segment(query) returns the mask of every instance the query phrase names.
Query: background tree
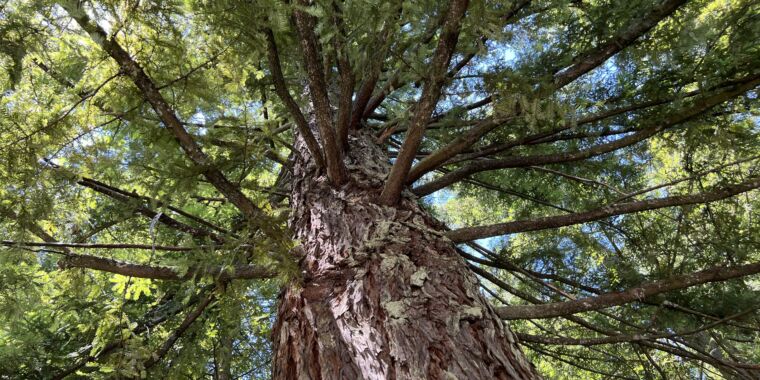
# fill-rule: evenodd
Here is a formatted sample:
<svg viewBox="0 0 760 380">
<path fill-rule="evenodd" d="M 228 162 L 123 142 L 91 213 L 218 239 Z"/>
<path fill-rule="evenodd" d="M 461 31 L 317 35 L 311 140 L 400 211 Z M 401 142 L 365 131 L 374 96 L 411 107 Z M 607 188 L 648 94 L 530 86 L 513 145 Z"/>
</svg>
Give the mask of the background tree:
<svg viewBox="0 0 760 380">
<path fill-rule="evenodd" d="M 3 92 L 0 120 L 0 234 L 0 378 L 377 378 L 760 378 L 758 277 L 760 270 L 759 159 L 760 4 L 753 0 L 513 1 L 163 1 L 6 1 L 0 4 L 0 82 Z"/>
</svg>

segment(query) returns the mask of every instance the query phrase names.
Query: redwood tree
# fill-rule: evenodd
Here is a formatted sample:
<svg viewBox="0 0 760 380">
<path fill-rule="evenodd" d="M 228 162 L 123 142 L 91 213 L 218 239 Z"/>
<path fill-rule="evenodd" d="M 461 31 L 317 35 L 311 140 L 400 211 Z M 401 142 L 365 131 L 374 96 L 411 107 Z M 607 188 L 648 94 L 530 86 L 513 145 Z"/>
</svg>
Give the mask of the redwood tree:
<svg viewBox="0 0 760 380">
<path fill-rule="evenodd" d="M 760 270 L 759 158 L 760 5 L 752 0 L 641 0 L 381 1 L 305 0 L 149 2 L 9 0 L 0 5 L 0 84 L 3 88 L 0 151 L 0 378 L 206 378 L 345 379 L 760 378 L 758 274 Z"/>
</svg>

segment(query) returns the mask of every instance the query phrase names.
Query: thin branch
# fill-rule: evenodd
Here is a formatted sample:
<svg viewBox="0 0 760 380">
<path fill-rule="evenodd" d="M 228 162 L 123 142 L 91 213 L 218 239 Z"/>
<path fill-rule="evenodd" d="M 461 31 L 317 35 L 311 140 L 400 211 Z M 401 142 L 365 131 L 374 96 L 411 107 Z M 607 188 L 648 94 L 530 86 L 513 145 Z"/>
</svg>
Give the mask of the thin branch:
<svg viewBox="0 0 760 380">
<path fill-rule="evenodd" d="M 499 257 L 496 257 L 489 260 L 482 259 L 469 254 L 463 251 L 459 250 L 459 254 L 468 260 L 483 265 L 495 268 L 502 269 L 512 272 L 522 273 L 530 277 L 547 279 L 559 282 L 590 293 L 597 294 L 601 293 L 600 290 L 563 277 L 557 275 L 538 272 L 522 268 Z"/>
<path fill-rule="evenodd" d="M 484 226 L 462 228 L 446 232 L 446 236 L 455 242 L 464 242 L 489 237 L 521 232 L 535 231 L 584 223 L 614 216 L 669 207 L 706 203 L 725 199 L 760 187 L 760 177 L 753 177 L 744 182 L 721 187 L 709 192 L 680 196 L 675 196 L 624 203 L 611 204 L 589 211 L 563 215 L 544 217 L 535 219 L 515 221 Z"/>
<path fill-rule="evenodd" d="M 203 312 L 216 298 L 214 292 L 210 292 L 190 313 L 189 312 L 181 323 L 171 334 L 156 352 L 153 353 L 144 365 L 144 369 L 149 369 L 159 362 L 168 352 L 176 342 Z"/>
<path fill-rule="evenodd" d="M 430 122 L 433 123 L 444 119 L 453 113 L 461 112 L 465 111 L 469 111 L 480 108 L 491 103 L 494 97 L 489 95 L 478 101 L 462 106 L 455 107 L 446 113 L 442 113 L 431 118 Z M 406 128 L 397 128 L 395 133 L 406 131 Z M 428 126 L 429 128 L 432 126 Z"/>
<path fill-rule="evenodd" d="M 536 352 L 549 357 L 553 358 L 569 365 L 591 373 L 602 375 L 606 378 L 612 378 L 628 380 L 635 380 L 638 378 L 628 377 L 622 376 L 607 372 L 602 371 L 596 368 L 591 368 L 580 364 L 578 360 L 572 361 L 562 358 L 559 354 L 555 353 L 526 344 L 527 347 Z M 594 359 L 598 361 L 603 361 L 600 359 Z M 605 361 L 609 361 L 606 359 L 602 360 Z"/>
<path fill-rule="evenodd" d="M 45 242 L 54 244 L 57 243 L 56 239 L 37 224 L 26 220 L 22 218 L 11 210 L 4 207 L 0 206 L 0 215 L 20 223 L 21 227 L 27 230 Z M 64 254 L 72 254 L 71 250 L 67 247 L 61 247 Z M 2 245 L 8 246 L 4 242 L 9 242 L 4 240 Z"/>
<path fill-rule="evenodd" d="M 382 90 L 371 102 L 367 111 L 363 116 L 370 117 L 371 111 L 374 111 L 391 92 L 406 85 L 406 83 L 401 78 L 401 70 L 397 70 L 390 78 Z M 520 0 L 512 4 L 500 17 L 503 27 L 516 22 L 518 14 L 531 3 L 531 0 Z M 478 53 L 468 53 L 446 73 L 447 80 L 455 79 L 456 74 L 470 62 Z M 435 32 L 441 27 L 442 19 L 427 30 L 418 45 L 423 46 L 433 39 Z M 469 106 L 464 106 L 465 110 L 469 110 L 481 107 L 492 102 L 493 98 L 489 96 L 476 104 Z M 446 116 L 449 113 L 436 116 L 431 118 L 430 122 L 434 122 Z M 480 44 L 485 45 L 487 38 L 484 34 L 479 37 Z M 409 46 L 403 44 L 398 50 L 403 52 Z M 405 131 L 406 127 L 396 129 L 396 132 Z M 420 81 L 416 80 L 415 86 L 419 85 Z M 428 129 L 432 128 L 429 124 Z"/>
<path fill-rule="evenodd" d="M 646 340 L 650 340 L 666 339 L 695 334 L 712 328 L 719 325 L 741 317 L 755 311 L 758 307 L 754 307 L 749 309 L 707 324 L 695 329 L 681 332 L 654 334 L 617 335 L 598 338 L 579 338 L 559 337 L 539 336 L 521 333 L 515 333 L 521 341 L 544 344 L 555 345 L 567 345 L 588 346 L 629 342 L 634 342 Z"/>
<path fill-rule="evenodd" d="M 636 287 L 618 292 L 605 293 L 597 296 L 562 302 L 538 305 L 500 307 L 496 311 L 502 319 L 538 319 L 565 316 L 582 312 L 591 311 L 625 304 L 666 292 L 683 289 L 707 283 L 725 281 L 760 273 L 760 261 L 750 264 L 728 267 L 720 266 L 697 272 L 675 276 L 666 279 L 644 283 Z"/>
<path fill-rule="evenodd" d="M 650 187 L 629 193 L 626 194 L 622 197 L 615 199 L 612 203 L 617 203 L 630 198 L 666 187 L 672 186 L 678 183 L 699 178 L 707 174 L 719 171 L 729 166 L 739 165 L 740 164 L 759 159 L 760 155 L 756 155 L 750 157 L 738 160 L 721 165 L 714 168 L 698 172 L 688 177 L 681 178 L 661 184 Z"/>
<path fill-rule="evenodd" d="M 429 194 L 459 181 L 474 173 L 491 170 L 570 162 L 583 160 L 630 146 L 647 139 L 664 130 L 687 121 L 722 103 L 742 94 L 756 87 L 760 82 L 760 75 L 756 74 L 746 78 L 744 83 L 694 101 L 693 105 L 667 117 L 661 121 L 650 122 L 648 126 L 633 134 L 608 143 L 600 144 L 587 149 L 574 152 L 564 152 L 551 154 L 530 156 L 512 156 L 500 159 L 491 159 L 475 161 L 461 167 L 435 180 L 429 182 L 414 189 L 414 193 L 421 196 Z"/>
<path fill-rule="evenodd" d="M 402 79 L 402 70 L 399 68 L 389 75 L 382 89 L 373 97 L 369 101 L 362 116 L 366 118 L 376 110 L 383 102 L 390 93 L 394 90 L 404 86 L 407 82 Z M 420 47 L 427 45 L 435 36 L 438 31 L 443 25 L 446 19 L 446 13 L 442 16 L 428 19 L 430 23 L 422 34 L 419 39 L 410 39 L 404 43 L 399 44 L 396 48 L 396 56 L 401 55 L 397 52 L 404 52 L 414 44 Z M 402 12 L 403 7 L 399 6 L 399 12 Z M 416 53 L 419 48 L 412 50 Z"/>
<path fill-rule="evenodd" d="M 634 42 L 689 0 L 666 0 L 654 7 L 642 17 L 633 21 L 627 26 L 616 34 L 615 37 L 601 45 L 586 52 L 575 58 L 573 65 L 559 71 L 554 77 L 553 84 L 553 88 L 557 89 L 562 87 L 602 64 L 605 61 Z"/>
<path fill-rule="evenodd" d="M 131 333 L 136 335 L 151 330 L 186 308 L 195 304 L 200 300 L 200 295 L 211 290 L 212 285 L 202 288 L 200 293 L 192 295 L 187 303 L 178 305 L 172 301 L 173 297 L 168 298 L 143 316 L 142 321 L 133 329 L 131 329 Z M 90 355 L 93 345 L 89 344 L 79 349 L 78 353 L 86 356 L 72 366 L 62 370 L 54 375 L 51 380 L 61 380 L 81 369 L 87 364 L 94 361 L 102 359 L 116 350 L 124 346 L 126 340 L 118 339 L 106 344 L 99 352 L 94 355 Z"/>
<path fill-rule="evenodd" d="M 760 369 L 760 364 L 753 364 L 733 362 L 725 360 L 709 355 L 694 353 L 686 350 L 677 346 L 666 345 L 661 343 L 642 341 L 643 342 L 638 342 L 638 344 L 656 349 L 676 355 L 685 358 L 705 362 L 715 366 L 724 367 L 736 372 L 741 368 L 752 369 Z"/>
<path fill-rule="evenodd" d="M 101 90 L 113 80 L 124 74 L 120 72 L 116 72 L 92 90 L 88 91 L 81 91 L 77 94 L 80 98 L 70 107 L 69 107 L 53 120 L 19 138 L 9 142 L 2 147 L 4 149 L 18 144 L 28 139 L 41 132 L 52 128 L 65 119 L 76 109 L 90 99 L 96 96 L 99 92 Z"/>
<path fill-rule="evenodd" d="M 378 35 L 377 42 L 379 46 L 375 55 L 368 62 L 369 66 L 368 73 L 362 81 L 353 104 L 353 111 L 350 122 L 349 129 L 357 129 L 361 127 L 361 121 L 364 116 L 383 67 L 383 63 L 387 56 L 392 39 L 390 39 L 391 29 L 396 26 L 396 22 L 386 22 Z M 395 1 L 394 5 L 398 8 L 395 13 L 398 17 L 393 21 L 397 21 L 400 17 L 402 12 L 402 1 Z M 371 111 L 367 117 L 374 117 Z"/>
<path fill-rule="evenodd" d="M 90 178 L 83 177 L 76 183 L 108 196 L 120 202 L 128 204 L 133 201 L 142 201 L 154 202 L 160 207 L 165 207 L 174 212 L 187 218 L 219 232 L 226 234 L 228 231 L 224 229 L 175 207 L 163 203 L 154 199 L 142 196 L 135 193 L 131 193 Z M 209 231 L 197 228 L 178 221 L 164 214 L 160 214 L 158 221 L 170 227 L 180 231 L 186 232 L 196 237 L 208 237 L 217 242 L 222 242 L 223 238 Z M 149 218 L 153 218 L 157 216 L 157 212 L 143 205 L 137 205 L 135 210 L 139 213 Z"/>
<path fill-rule="evenodd" d="M 464 154 L 460 157 L 452 157 L 444 162 L 439 163 L 436 167 L 441 165 L 462 162 L 493 155 L 521 145 L 531 145 L 573 138 L 590 137 L 597 137 L 632 132 L 641 128 L 628 128 L 616 131 L 569 135 L 560 135 L 561 132 L 584 125 L 595 123 L 608 118 L 630 112 L 666 104 L 676 101 L 696 96 L 706 91 L 702 89 L 676 94 L 669 97 L 651 100 L 624 106 L 612 108 L 592 114 L 583 116 L 575 120 L 568 121 L 556 128 L 504 142 L 496 142 L 485 147 L 479 148 L 474 152 L 469 154 Z M 710 90 L 714 90 L 736 84 L 735 81 L 728 81 Z"/>
<path fill-rule="evenodd" d="M 192 266 L 183 271 L 179 268 L 136 264 L 90 255 L 74 254 L 70 249 L 71 247 L 82 248 L 111 248 L 154 249 L 154 245 L 140 245 L 126 244 L 116 245 L 69 243 L 60 243 L 36 224 L 23 221 L 13 211 L 0 208 L 0 214 L 21 223 L 23 227 L 42 239 L 45 243 L 27 242 L 1 241 L 0 245 L 9 246 L 28 246 L 55 247 L 62 248 L 64 257 L 57 262 L 60 269 L 75 268 L 86 268 L 134 277 L 167 280 L 190 280 L 198 277 L 209 276 L 222 280 L 245 279 L 258 279 L 273 278 L 277 272 L 253 266 L 222 267 L 210 267 Z M 177 247 L 155 246 L 156 249 L 171 251 L 184 251 L 189 249 L 185 247 Z"/>
<path fill-rule="evenodd" d="M 175 267 L 142 265 L 95 256 L 79 254 L 70 254 L 59 260 L 58 264 L 60 269 L 81 268 L 90 269 L 139 278 L 145 278 L 159 280 L 182 281 L 191 280 L 202 277 L 210 277 L 222 281 L 241 279 L 264 279 L 276 277 L 276 272 L 272 270 L 253 266 L 218 266 L 214 267 L 192 266 L 184 270 Z"/>
<path fill-rule="evenodd" d="M 604 187 L 612 191 L 621 195 L 625 195 L 625 193 L 610 185 L 597 180 L 585 178 L 573 175 L 556 170 L 551 169 L 538 166 L 528 166 L 527 168 L 556 175 L 562 177 L 581 183 L 585 185 L 595 186 L 599 186 Z"/>
<path fill-rule="evenodd" d="M 654 8 L 644 17 L 634 22 L 626 28 L 620 31 L 608 42 L 579 56 L 576 60 L 576 64 L 560 72 L 555 78 L 553 85 L 538 91 L 537 97 L 541 98 L 571 82 L 608 59 L 613 55 L 630 45 L 660 21 L 670 15 L 677 7 L 686 2 L 686 0 L 667 0 Z M 475 126 L 446 145 L 434 152 L 416 165 L 409 177 L 409 181 L 414 181 L 476 143 L 480 138 L 503 124 L 510 117 L 496 116 Z M 519 107 L 512 112 L 513 116 L 520 114 Z"/>
<path fill-rule="evenodd" d="M 33 242 L 23 241 L 1 240 L 0 245 L 10 247 L 35 247 L 58 248 L 96 249 L 125 249 L 152 250 L 174 252 L 188 252 L 198 248 L 175 246 L 154 245 L 148 244 L 116 243 L 69 243 L 52 241 L 48 242 Z"/>
<path fill-rule="evenodd" d="M 551 203 L 546 201 L 530 195 L 505 188 L 500 187 L 480 180 L 470 179 L 466 179 L 464 182 L 493 191 L 506 194 L 513 196 L 536 203 L 541 205 L 562 211 L 572 213 L 573 211 L 564 207 L 555 205 Z"/>
</svg>

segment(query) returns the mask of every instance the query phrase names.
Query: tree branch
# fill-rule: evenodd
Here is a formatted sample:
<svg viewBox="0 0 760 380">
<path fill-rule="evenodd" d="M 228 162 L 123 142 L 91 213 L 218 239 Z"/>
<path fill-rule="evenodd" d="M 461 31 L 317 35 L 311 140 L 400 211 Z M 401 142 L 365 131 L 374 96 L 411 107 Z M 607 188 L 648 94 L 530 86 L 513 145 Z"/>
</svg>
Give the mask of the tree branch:
<svg viewBox="0 0 760 380">
<path fill-rule="evenodd" d="M 593 133 L 565 135 L 558 135 L 562 132 L 580 126 L 597 122 L 612 117 L 629 112 L 670 103 L 677 100 L 693 97 L 705 92 L 703 89 L 696 90 L 659 99 L 655 99 L 619 107 L 612 108 L 592 114 L 580 117 L 579 119 L 566 122 L 558 127 L 545 131 L 521 137 L 505 142 L 496 142 L 468 154 L 464 154 L 460 157 L 453 156 L 442 162 L 430 162 L 436 165 L 414 167 L 410 175 L 410 179 L 415 179 L 443 165 L 456 163 L 493 155 L 521 145 L 531 145 L 568 139 L 576 138 L 605 136 L 615 134 L 634 132 L 639 129 L 630 127 L 622 130 L 597 132 Z M 712 90 L 736 84 L 736 81 L 726 81 L 719 86 L 715 86 Z M 490 102 L 490 96 L 470 106 L 478 106 L 486 101 Z M 483 121 L 485 124 L 492 121 L 488 119 Z M 463 149 L 459 154 L 464 153 Z"/>
<path fill-rule="evenodd" d="M 420 98 L 414 107 L 414 113 L 405 139 L 398 156 L 393 166 L 380 196 L 380 203 L 387 205 L 393 205 L 398 202 L 408 174 L 424 134 L 425 128 L 440 97 L 449 63 L 456 46 L 463 18 L 470 0 L 451 0 L 441 35 L 431 65 L 431 75 L 427 78 Z"/>
<path fill-rule="evenodd" d="M 589 372 L 603 376 L 602 378 L 630 380 L 636 380 L 641 378 L 637 378 L 622 376 L 616 374 L 603 371 L 597 368 L 592 368 L 582 364 L 577 360 L 572 361 L 564 358 L 560 356 L 560 354 L 547 351 L 543 349 L 540 349 L 531 345 L 525 345 L 530 349 L 542 355 L 550 357 L 567 364 L 573 367 Z M 600 359 L 591 359 L 594 360 L 607 362 L 609 360 L 605 358 L 604 360 Z M 585 358 L 588 360 L 590 358 Z"/>
<path fill-rule="evenodd" d="M 199 294 L 195 294 L 190 297 L 187 303 L 178 305 L 172 301 L 173 296 L 171 296 L 152 309 L 142 317 L 142 321 L 138 326 L 131 330 L 131 334 L 139 334 L 152 329 L 180 312 L 186 308 L 195 304 L 199 301 Z M 62 370 L 50 378 L 53 380 L 61 380 L 79 370 L 88 363 L 101 359 L 123 346 L 126 341 L 122 339 L 117 339 L 108 344 L 95 355 L 88 355 L 94 345 L 90 344 L 79 349 L 78 353 L 86 355 L 85 357 L 70 367 Z M 202 288 L 200 294 L 210 291 L 213 285 Z"/>
<path fill-rule="evenodd" d="M 193 266 L 182 272 L 179 268 L 163 266 L 153 266 L 130 263 L 91 255 L 70 254 L 59 260 L 58 264 L 61 269 L 84 268 L 139 278 L 145 278 L 159 280 L 181 281 L 190 280 L 200 277 L 210 277 L 223 281 L 239 279 L 263 279 L 272 278 L 277 275 L 273 270 L 261 268 L 254 266 L 212 267 Z"/>
<path fill-rule="evenodd" d="M 719 171 L 727 167 L 737 165 L 755 160 L 760 159 L 760 155 L 757 155 L 741 159 L 717 166 L 713 168 L 701 171 L 687 177 L 680 178 L 664 183 L 625 194 L 621 197 L 615 199 L 612 203 L 617 203 L 627 199 L 665 187 L 669 187 L 684 181 L 693 180 L 703 176 L 707 174 Z"/>
<path fill-rule="evenodd" d="M 374 112 L 376 108 L 380 106 L 387 96 L 394 90 L 404 86 L 407 83 L 401 78 L 402 70 L 398 69 L 388 76 L 386 82 L 380 91 L 373 97 L 369 101 L 362 116 L 367 117 Z M 408 49 L 415 43 L 419 46 L 425 46 L 434 38 L 437 32 L 443 25 L 446 19 L 446 15 L 429 19 L 430 23 L 419 39 L 412 39 L 400 44 L 396 47 L 396 51 L 401 54 Z M 400 4 L 399 12 L 403 12 L 403 4 Z M 414 49 L 415 54 L 419 48 Z"/>
<path fill-rule="evenodd" d="M 333 127 L 333 118 L 326 85 L 323 66 L 318 51 L 316 38 L 314 32 L 314 18 L 302 10 L 294 9 L 293 14 L 298 32 L 304 60 L 308 76 L 308 85 L 324 150 L 328 177 L 335 186 L 343 184 L 346 179 L 346 174 L 343 159 L 343 154 L 337 142 L 335 131 Z M 309 0 L 299 0 L 298 5 L 303 6 L 309 6 Z"/>
<path fill-rule="evenodd" d="M 345 150 L 348 148 L 348 136 L 352 112 L 352 103 L 353 91 L 355 83 L 352 67 L 346 45 L 346 34 L 342 11 L 337 2 L 333 0 L 332 3 L 333 12 L 332 16 L 333 22 L 339 33 L 333 39 L 334 44 L 337 57 L 337 62 L 340 80 L 340 90 L 338 96 L 338 113 L 336 121 L 337 137 L 339 148 Z"/>
<path fill-rule="evenodd" d="M 455 242 L 459 243 L 487 237 L 496 236 L 513 233 L 533 231 L 579 224 L 619 215 L 668 207 L 706 203 L 720 200 L 755 189 L 760 187 L 760 177 L 753 177 L 744 182 L 718 188 L 710 192 L 681 196 L 676 196 L 622 203 L 612 204 L 589 211 L 575 213 L 502 223 L 485 226 L 461 228 L 446 232 L 446 236 Z"/>
<path fill-rule="evenodd" d="M 216 298 L 214 292 L 210 292 L 191 312 L 187 314 L 181 323 L 171 334 L 156 352 L 151 355 L 144 365 L 144 369 L 149 369 L 159 362 L 166 354 L 176 342 L 203 312 Z"/>
<path fill-rule="evenodd" d="M 720 266 L 701 271 L 683 275 L 674 276 L 667 279 L 645 283 L 633 288 L 618 292 L 606 293 L 597 296 L 562 302 L 538 305 L 500 307 L 496 311 L 502 319 L 537 319 L 558 317 L 620 305 L 644 299 L 662 293 L 686 288 L 707 283 L 724 281 L 760 273 L 760 261 L 750 264 L 728 267 Z"/>
<path fill-rule="evenodd" d="M 36 242 L 1 240 L 0 245 L 10 247 L 35 247 L 58 248 L 96 249 L 125 249 L 152 250 L 174 252 L 189 252 L 195 248 L 187 247 L 144 244 L 120 243 L 69 243 L 53 241 Z M 39 236 L 36 232 L 35 234 Z"/>
<path fill-rule="evenodd" d="M 660 339 L 665 339 L 695 334 L 712 328 L 719 325 L 741 317 L 751 312 L 755 311 L 758 307 L 754 307 L 741 312 L 706 324 L 698 328 L 689 331 L 668 333 L 652 334 L 616 335 L 598 338 L 580 338 L 558 337 L 540 336 L 521 333 L 515 333 L 521 341 L 553 345 L 566 345 L 589 346 L 605 344 L 610 344 L 626 342 L 634 342 L 646 340 L 650 341 Z"/>
<path fill-rule="evenodd" d="M 561 70 L 554 76 L 553 84 L 553 88 L 557 89 L 564 86 L 598 66 L 618 52 L 630 45 L 640 37 L 646 33 L 661 21 L 669 16 L 677 9 L 689 0 L 666 0 L 652 9 L 642 17 L 631 22 L 628 26 L 617 33 L 615 37 L 603 44 L 584 53 L 573 60 L 575 62 L 571 66 Z"/>
<path fill-rule="evenodd" d="M 491 170 L 561 163 L 583 160 L 633 145 L 654 135 L 661 131 L 689 120 L 701 114 L 715 106 L 742 94 L 760 84 L 760 75 L 756 74 L 746 78 L 744 83 L 694 101 L 693 105 L 667 117 L 658 123 L 652 123 L 633 134 L 608 143 L 600 144 L 580 151 L 531 156 L 512 156 L 499 159 L 491 159 L 472 162 L 452 171 L 441 177 L 418 187 L 412 191 L 416 194 L 422 196 L 432 193 L 461 180 L 474 173 Z"/>
<path fill-rule="evenodd" d="M 322 152 L 316 139 L 310 129 L 308 123 L 296 102 L 292 97 L 288 90 L 281 67 L 281 63 L 273 31 L 269 28 L 265 28 L 264 32 L 267 42 L 267 56 L 270 70 L 277 95 L 282 100 L 294 121 L 297 128 L 304 140 L 318 168 L 323 168 L 325 164 Z"/>
<path fill-rule="evenodd" d="M 134 200 L 141 201 L 157 201 L 134 193 L 130 193 L 120 189 L 90 178 L 83 177 L 76 183 L 110 197 L 122 203 L 129 203 Z M 186 232 L 196 237 L 207 237 L 217 242 L 222 242 L 223 238 L 209 231 L 197 228 L 178 221 L 162 213 L 158 221 L 170 227 L 180 231 Z M 156 202 L 160 206 L 165 206 L 170 210 L 197 222 L 222 233 L 227 233 L 228 231 L 193 215 L 174 207 L 163 204 L 163 202 Z M 137 205 L 135 211 L 149 218 L 157 217 L 158 213 L 142 205 Z"/>
<path fill-rule="evenodd" d="M 356 98 L 353 104 L 353 112 L 350 122 L 349 129 L 358 129 L 363 118 L 375 87 L 377 83 L 390 46 L 391 41 L 389 38 L 391 30 L 396 24 L 393 22 L 386 22 L 383 27 L 378 36 L 378 42 L 379 48 L 375 57 L 369 60 L 369 67 L 368 74 L 363 80 L 356 95 Z M 397 10 L 396 14 L 400 17 L 402 12 L 402 1 L 396 1 Z"/>
<path fill-rule="evenodd" d="M 559 89 L 605 61 L 613 55 L 629 45 L 663 19 L 672 13 L 677 7 L 686 2 L 686 0 L 667 0 L 650 11 L 644 18 L 637 20 L 606 43 L 595 49 L 588 51 L 575 60 L 576 64 L 562 71 L 556 76 L 552 86 L 539 91 L 537 95 L 541 98 L 546 96 L 553 90 Z M 488 120 L 478 124 L 445 146 L 434 152 L 416 165 L 409 177 L 409 181 L 414 181 L 476 143 L 483 136 L 504 123 L 509 118 L 499 117 L 493 117 Z M 520 113 L 519 109 L 512 113 L 516 115 Z"/>
<path fill-rule="evenodd" d="M 73 0 L 64 0 L 59 3 L 66 11 L 92 39 L 96 43 L 115 60 L 121 69 L 141 91 L 144 98 L 153 108 L 164 124 L 171 132 L 183 150 L 191 161 L 203 169 L 203 174 L 205 178 L 245 215 L 247 220 L 266 220 L 266 215 L 215 167 L 189 133 L 185 129 L 182 123 L 161 94 L 157 87 L 139 64 L 116 41 L 114 37 L 109 37 L 101 27 L 90 20 L 79 1 Z"/>
</svg>

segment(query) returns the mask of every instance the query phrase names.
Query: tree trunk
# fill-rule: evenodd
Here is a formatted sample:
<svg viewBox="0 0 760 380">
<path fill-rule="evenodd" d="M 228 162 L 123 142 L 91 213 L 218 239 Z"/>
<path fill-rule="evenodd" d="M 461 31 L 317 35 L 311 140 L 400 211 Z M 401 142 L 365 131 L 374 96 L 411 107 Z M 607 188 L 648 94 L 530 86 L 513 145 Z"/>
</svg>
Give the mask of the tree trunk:
<svg viewBox="0 0 760 380">
<path fill-rule="evenodd" d="M 305 251 L 300 263 L 304 278 L 283 291 L 273 332 L 274 346 L 273 379 L 536 379 L 540 377 L 521 351 L 514 336 L 479 292 L 476 277 L 469 271 L 450 240 L 441 235 L 442 227 L 419 206 L 414 196 L 405 191 L 402 202 L 394 208 L 375 204 L 389 169 L 387 158 L 369 134 L 361 133 L 350 137 L 351 150 L 345 158 L 351 180 L 339 189 L 332 188 L 325 175 L 315 175 L 315 168 L 303 143 L 298 142 L 291 195 L 291 228 Z"/>
</svg>

